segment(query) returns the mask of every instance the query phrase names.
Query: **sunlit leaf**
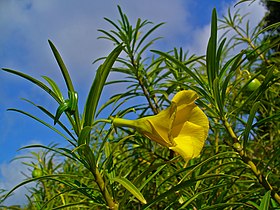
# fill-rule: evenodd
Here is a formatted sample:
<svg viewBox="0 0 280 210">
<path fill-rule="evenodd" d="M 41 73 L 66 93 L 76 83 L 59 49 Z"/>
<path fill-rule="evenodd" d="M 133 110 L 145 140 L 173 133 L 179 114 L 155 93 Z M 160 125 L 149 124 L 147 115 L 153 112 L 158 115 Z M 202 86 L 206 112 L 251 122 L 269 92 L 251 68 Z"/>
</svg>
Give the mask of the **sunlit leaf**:
<svg viewBox="0 0 280 210">
<path fill-rule="evenodd" d="M 261 201 L 261 203 L 259 209 L 260 210 L 269 210 L 271 194 L 271 191 L 267 191 L 263 197 Z"/>
<path fill-rule="evenodd" d="M 63 98 L 63 96 L 60 90 L 55 82 L 50 78 L 46 76 L 42 76 L 50 85 L 52 89 L 56 94 L 61 101 L 65 100 Z"/>
<path fill-rule="evenodd" d="M 133 185 L 129 180 L 123 177 L 116 177 L 112 179 L 114 180 L 112 181 L 115 181 L 119 183 L 123 186 L 133 195 L 140 201 L 144 204 L 148 203 L 147 202 L 141 193 L 138 189 L 138 188 Z"/>
<path fill-rule="evenodd" d="M 57 62 L 60 68 L 62 74 L 66 83 L 67 87 L 69 91 L 74 91 L 74 87 L 68 71 L 58 51 L 53 43 L 49 40 L 48 41 L 50 46 Z"/>
</svg>

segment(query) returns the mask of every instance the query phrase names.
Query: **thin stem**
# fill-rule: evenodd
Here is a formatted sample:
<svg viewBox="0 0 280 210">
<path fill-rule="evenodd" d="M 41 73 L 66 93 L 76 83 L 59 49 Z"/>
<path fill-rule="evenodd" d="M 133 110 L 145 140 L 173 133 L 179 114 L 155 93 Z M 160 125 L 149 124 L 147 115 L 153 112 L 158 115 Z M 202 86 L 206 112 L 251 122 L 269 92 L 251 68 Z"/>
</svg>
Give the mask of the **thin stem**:
<svg viewBox="0 0 280 210">
<path fill-rule="evenodd" d="M 250 47 L 254 50 L 256 50 L 257 53 L 261 59 L 262 60 L 268 65 L 269 65 L 269 62 L 268 61 L 263 54 L 264 53 L 261 53 L 259 49 L 255 49 L 258 47 L 255 46 L 250 38 L 251 37 L 248 37 L 244 35 L 238 30 L 237 26 L 233 25 L 232 26 L 232 27 L 241 38 L 248 43 Z"/>
<path fill-rule="evenodd" d="M 143 82 L 141 78 L 138 78 L 138 81 L 141 88 L 148 102 L 150 107 L 152 110 L 154 114 L 158 114 L 159 112 L 160 111 L 156 108 L 158 107 L 155 107 L 151 99 L 150 95 Z M 155 99 L 154 100 L 155 102 Z"/>
<path fill-rule="evenodd" d="M 114 201 L 109 192 L 101 175 L 97 167 L 93 170 L 91 170 L 95 178 L 95 180 L 103 196 L 106 201 L 106 202 L 109 207 L 109 209 L 117 210 L 118 208 L 118 204 L 114 202 Z"/>
<path fill-rule="evenodd" d="M 228 122 L 227 119 L 223 119 L 223 123 L 228 133 L 231 137 L 233 139 L 234 143 L 232 146 L 235 151 L 238 152 L 243 162 L 247 164 L 250 168 L 258 180 L 259 182 L 266 190 L 271 191 L 271 194 L 275 201 L 279 204 L 280 204 L 280 198 L 279 194 L 275 191 L 268 181 L 262 173 L 257 167 L 254 163 L 247 155 L 241 145 L 236 135 L 231 126 Z"/>
<path fill-rule="evenodd" d="M 159 109 L 156 102 L 157 101 L 155 95 L 153 98 L 154 103 L 155 101 L 155 106 L 151 99 L 152 97 L 151 98 L 150 94 L 144 84 L 141 76 L 139 76 L 139 72 L 138 63 L 136 62 L 134 57 L 132 53 L 129 54 L 131 64 L 132 64 L 135 71 L 135 75 L 142 90 L 146 99 L 147 99 L 148 103 L 154 114 L 158 114 L 159 113 Z"/>
</svg>

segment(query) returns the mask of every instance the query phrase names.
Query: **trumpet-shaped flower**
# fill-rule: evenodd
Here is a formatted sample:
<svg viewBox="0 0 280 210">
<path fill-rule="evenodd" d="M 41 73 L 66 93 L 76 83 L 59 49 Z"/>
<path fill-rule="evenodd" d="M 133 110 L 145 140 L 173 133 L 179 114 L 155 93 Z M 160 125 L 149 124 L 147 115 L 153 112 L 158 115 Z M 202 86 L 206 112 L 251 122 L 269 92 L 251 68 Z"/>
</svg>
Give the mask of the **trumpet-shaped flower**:
<svg viewBox="0 0 280 210">
<path fill-rule="evenodd" d="M 172 100 L 170 105 L 167 109 L 160 112 L 156 115 L 142 118 L 135 120 L 129 120 L 118 118 L 113 119 L 113 125 L 119 127 L 130 127 L 152 140 L 164 146 L 165 146 L 179 154 L 187 161 L 199 155 L 203 147 L 208 134 L 209 126 L 209 122 L 207 117 L 204 113 L 195 103 L 195 101 L 198 97 L 197 93 L 191 90 L 184 90 L 177 93 Z"/>
</svg>

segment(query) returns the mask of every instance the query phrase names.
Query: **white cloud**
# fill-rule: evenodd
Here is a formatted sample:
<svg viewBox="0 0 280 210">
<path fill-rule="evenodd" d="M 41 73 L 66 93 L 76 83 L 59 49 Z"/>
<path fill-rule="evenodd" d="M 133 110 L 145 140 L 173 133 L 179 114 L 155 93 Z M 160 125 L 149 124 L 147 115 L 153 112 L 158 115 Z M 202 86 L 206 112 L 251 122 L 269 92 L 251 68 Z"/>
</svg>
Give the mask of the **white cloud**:
<svg viewBox="0 0 280 210">
<path fill-rule="evenodd" d="M 205 55 L 208 41 L 210 36 L 210 25 L 206 25 L 193 31 L 193 42 L 188 45 L 187 48 L 193 55 L 193 53 L 199 55 Z"/>
<path fill-rule="evenodd" d="M 10 1 L 1 1 L 1 19 L 0 26 L 6 29 L 0 39 L 0 43 L 7 43 L 15 42 L 11 44 L 15 49 L 13 50 L 23 50 L 23 57 L 17 59 L 16 56 L 21 52 L 15 52 L 14 60 L 10 57 L 6 61 L 5 66 L 10 65 L 9 67 L 14 68 L 23 67 L 28 72 L 38 75 L 44 74 L 57 75 L 58 69 L 54 61 L 47 43 L 47 39 L 51 39 L 56 44 L 72 74 L 76 81 L 81 85 L 90 84 L 90 78 L 92 78 L 96 67 L 90 63 L 95 59 L 105 55 L 114 47 L 108 42 L 102 41 L 95 39 L 101 34 L 96 31 L 100 28 L 107 28 L 110 26 L 102 19 L 105 17 L 116 19 L 118 17 L 117 4 L 121 5 L 124 12 L 133 20 L 139 17 L 143 19 L 148 19 L 156 23 L 161 22 L 167 22 L 162 35 L 165 36 L 173 36 L 177 33 L 181 33 L 186 30 L 179 26 L 184 24 L 187 13 L 182 4 L 182 0 L 174 2 L 164 0 L 159 4 L 155 1 L 143 0 L 145 1 L 127 1 L 123 0 L 115 1 L 108 0 L 100 1 L 94 1 L 88 0 L 81 2 L 71 0 L 55 1 L 54 0 L 44 1 L 27 0 L 19 1 L 12 0 Z"/>
<path fill-rule="evenodd" d="M 187 46 L 187 50 L 197 53 L 205 52 L 206 46 L 209 36 L 209 25 L 205 26 L 194 26 L 190 17 L 187 4 L 192 4 L 182 0 L 175 1 L 161 0 L 160 4 L 156 1 L 144 0 L 140 1 L 112 0 L 95 1 L 87 0 L 83 1 L 65 0 L 57 1 L 53 0 L 45 1 L 25 0 L 19 1 L 15 0 L 5 1 L 0 2 L 0 27 L 6 29 L 1 31 L 0 43 L 6 51 L 2 60 L 2 66 L 19 69 L 36 76 L 41 75 L 47 75 L 54 76 L 62 84 L 62 79 L 57 65 L 47 43 L 47 39 L 51 39 L 57 47 L 65 61 L 75 82 L 81 87 L 89 87 L 96 68 L 91 62 L 97 58 L 105 55 L 114 47 L 107 41 L 96 40 L 100 34 L 96 30 L 102 28 L 108 29 L 110 25 L 102 19 L 106 17 L 116 20 L 118 18 L 117 4 L 121 5 L 122 9 L 133 22 L 138 18 L 151 20 L 155 23 L 166 22 L 157 34 L 166 38 L 162 42 L 165 48 L 169 46 L 168 50 L 178 43 L 180 37 L 187 36 L 191 42 Z M 264 13 L 264 8 L 257 3 L 247 6 L 243 3 L 235 8 L 240 8 L 241 13 L 251 12 L 250 18 L 253 25 L 260 20 Z"/>
<path fill-rule="evenodd" d="M 160 5 L 157 1 L 143 0 L 144 1 L 110 0 L 95 1 L 89 0 L 82 1 L 66 0 L 57 1 L 55 0 L 42 1 L 34 0 L 23 0 L 21 1 L 13 0 L 5 1 L 1 1 L 0 28 L 6 28 L 0 37 L 0 45 L 4 47 L 5 52 L 0 55 L 2 61 L 1 66 L 19 70 L 38 78 L 40 75 L 47 75 L 53 78 L 59 83 L 59 87 L 65 87 L 61 74 L 55 60 L 47 43 L 47 39 L 51 39 L 59 50 L 69 70 L 76 88 L 80 92 L 88 91 L 94 77 L 98 65 L 92 65 L 92 61 L 100 57 L 107 55 L 113 48 L 113 44 L 106 40 L 96 40 L 102 34 L 97 31 L 99 29 L 112 29 L 112 26 L 103 19 L 104 16 L 115 21 L 120 18 L 117 9 L 117 5 L 120 5 L 124 13 L 126 13 L 132 24 L 135 24 L 137 18 L 147 19 L 155 23 L 166 22 L 166 24 L 159 29 L 155 36 L 162 36 L 166 39 L 160 41 L 169 51 L 178 40 L 177 36 L 182 36 L 189 31 L 188 23 L 189 19 L 188 12 L 184 0 L 171 1 L 167 0 L 161 0 Z M 80 101 L 85 102 L 84 94 L 80 94 Z M 22 92 L 27 92 L 27 89 L 23 89 Z"/>
</svg>

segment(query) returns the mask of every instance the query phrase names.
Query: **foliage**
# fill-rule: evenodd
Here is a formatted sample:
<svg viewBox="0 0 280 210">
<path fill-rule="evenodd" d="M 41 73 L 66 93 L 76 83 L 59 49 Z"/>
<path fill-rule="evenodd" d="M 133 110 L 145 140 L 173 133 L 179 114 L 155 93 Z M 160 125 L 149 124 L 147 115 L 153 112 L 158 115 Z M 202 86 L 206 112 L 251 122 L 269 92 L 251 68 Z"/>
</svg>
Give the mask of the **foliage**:
<svg viewBox="0 0 280 210">
<path fill-rule="evenodd" d="M 36 182 L 36 187 L 30 189 L 29 202 L 25 209 L 59 209 L 63 208 L 88 209 L 261 209 L 275 209 L 280 207 L 279 186 L 280 175 L 279 160 L 280 149 L 279 96 L 280 75 L 279 70 L 280 61 L 271 55 L 271 49 L 280 43 L 278 39 L 271 42 L 263 39 L 263 34 L 272 27 L 262 29 L 258 27 L 250 30 L 249 23 L 242 27 L 243 18 L 237 13 L 233 14 L 229 10 L 228 15 L 221 20 L 219 27 L 215 8 L 212 15 L 211 32 L 207 48 L 206 56 L 189 56 L 181 49 L 174 49 L 168 53 L 153 49 L 151 54 L 147 51 L 158 38 L 151 38 L 153 33 L 162 23 L 154 25 L 150 21 L 138 19 L 134 27 L 119 6 L 120 20 L 115 22 L 107 18 L 104 19 L 114 28 L 110 31 L 100 30 L 102 37 L 115 44 L 115 49 L 107 56 L 97 60 L 104 62 L 98 69 L 82 113 L 78 108 L 78 96 L 66 67 L 59 53 L 53 43 L 49 41 L 51 48 L 65 81 L 69 96 L 64 96 L 52 78 L 44 76 L 45 83 L 25 74 L 11 69 L 2 70 L 21 77 L 33 83 L 52 97 L 59 104 L 56 113 L 52 113 L 42 106 L 29 101 L 33 105 L 53 120 L 55 126 L 50 124 L 31 114 L 18 109 L 9 109 L 28 116 L 45 125 L 65 138 L 69 142 L 69 147 L 33 145 L 24 148 L 41 148 L 40 153 L 33 153 L 33 161 L 26 162 L 34 170 L 42 170 L 41 174 L 37 173 L 18 185 L 5 195 L 4 200 L 16 189 L 27 183 Z M 158 113 L 170 104 L 170 97 L 177 92 L 186 89 L 195 90 L 201 98 L 196 103 L 204 110 L 210 121 L 210 130 L 208 139 L 200 156 L 189 161 L 187 167 L 181 157 L 130 129 L 115 129 L 111 124 L 111 117 L 123 117 L 127 115 L 141 117 Z M 98 103 L 105 85 L 121 85 L 127 85 L 127 91 L 113 95 L 98 111 Z M 117 73 L 123 76 L 121 80 L 105 82 L 109 73 Z M 69 124 L 64 123 L 59 119 L 62 114 L 66 114 Z M 217 33 L 219 28 L 225 30 L 223 35 L 218 40 Z M 101 112 L 109 118 L 99 119 Z M 228 31 L 234 36 L 225 39 Z M 243 49 L 239 52 L 233 51 L 238 47 Z"/>
<path fill-rule="evenodd" d="M 263 27 L 267 27 L 272 26 L 267 32 L 265 35 L 265 39 L 272 41 L 279 40 L 280 38 L 279 34 L 280 30 L 280 28 L 278 27 L 272 27 L 275 25 L 279 24 L 280 20 L 280 16 L 279 12 L 280 6 L 280 1 L 272 1 L 262 0 L 263 4 L 266 6 L 267 10 L 266 14 L 263 21 Z M 279 57 L 280 49 L 279 43 L 278 45 L 276 45 L 270 50 L 278 53 L 273 53 L 273 57 L 274 59 L 278 57 Z"/>
<path fill-rule="evenodd" d="M 279 22 L 280 20 L 280 15 L 278 11 L 279 11 L 280 3 L 279 1 L 272 1 L 264 0 L 261 2 L 263 2 L 267 9 L 268 10 L 266 15 L 264 19 L 266 27 Z M 275 29 L 278 31 L 279 33 L 279 29 Z"/>
</svg>

